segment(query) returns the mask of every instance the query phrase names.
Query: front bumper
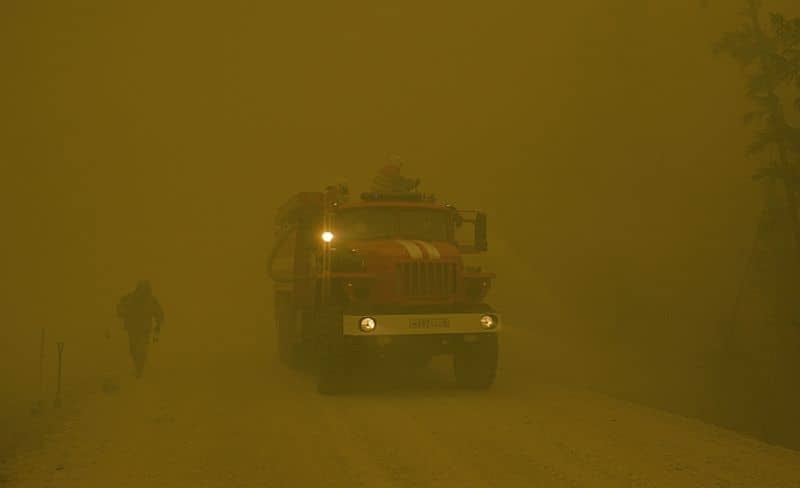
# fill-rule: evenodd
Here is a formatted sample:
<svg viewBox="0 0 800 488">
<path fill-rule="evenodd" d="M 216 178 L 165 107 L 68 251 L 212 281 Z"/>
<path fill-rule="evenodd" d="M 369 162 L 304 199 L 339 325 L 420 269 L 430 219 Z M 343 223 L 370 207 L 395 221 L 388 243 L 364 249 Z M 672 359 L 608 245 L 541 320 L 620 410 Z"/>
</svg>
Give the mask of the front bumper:
<svg viewBox="0 0 800 488">
<path fill-rule="evenodd" d="M 372 314 L 359 315 L 347 314 L 343 315 L 342 331 L 345 336 L 358 336 L 362 337 L 379 336 L 408 336 L 454 334 L 487 334 L 496 333 L 503 323 L 498 313 L 492 312 L 490 313 L 457 313 L 413 314 Z M 370 317 L 376 321 L 376 328 L 369 332 L 364 332 L 359 328 L 360 320 L 365 317 Z M 489 329 L 481 326 L 481 318 L 485 315 L 492 315 L 495 319 L 495 326 Z"/>
</svg>

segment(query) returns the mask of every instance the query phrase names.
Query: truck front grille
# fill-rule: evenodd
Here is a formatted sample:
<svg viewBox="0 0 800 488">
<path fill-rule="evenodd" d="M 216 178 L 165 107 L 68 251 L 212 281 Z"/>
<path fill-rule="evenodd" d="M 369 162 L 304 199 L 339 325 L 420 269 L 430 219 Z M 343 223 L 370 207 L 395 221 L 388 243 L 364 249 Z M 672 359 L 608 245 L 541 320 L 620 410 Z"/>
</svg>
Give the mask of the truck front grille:
<svg viewBox="0 0 800 488">
<path fill-rule="evenodd" d="M 455 294 L 457 278 L 456 273 L 456 263 L 446 262 L 413 261 L 397 264 L 397 290 L 398 294 L 413 298 L 430 298 L 447 297 Z"/>
</svg>

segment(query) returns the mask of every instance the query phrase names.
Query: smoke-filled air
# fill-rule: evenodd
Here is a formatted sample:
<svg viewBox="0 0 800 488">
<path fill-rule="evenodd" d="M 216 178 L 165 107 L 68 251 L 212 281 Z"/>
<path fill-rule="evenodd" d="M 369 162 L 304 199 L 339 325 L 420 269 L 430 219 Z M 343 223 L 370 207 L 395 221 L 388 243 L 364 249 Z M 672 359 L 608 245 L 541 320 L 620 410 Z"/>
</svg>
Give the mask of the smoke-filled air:
<svg viewBox="0 0 800 488">
<path fill-rule="evenodd" d="M 17 487 L 669 487 L 800 487 L 800 78 L 800 4 L 794 0 L 613 0 L 461 2 L 44 1 L 4 0 L 0 13 L 0 486 Z"/>
</svg>

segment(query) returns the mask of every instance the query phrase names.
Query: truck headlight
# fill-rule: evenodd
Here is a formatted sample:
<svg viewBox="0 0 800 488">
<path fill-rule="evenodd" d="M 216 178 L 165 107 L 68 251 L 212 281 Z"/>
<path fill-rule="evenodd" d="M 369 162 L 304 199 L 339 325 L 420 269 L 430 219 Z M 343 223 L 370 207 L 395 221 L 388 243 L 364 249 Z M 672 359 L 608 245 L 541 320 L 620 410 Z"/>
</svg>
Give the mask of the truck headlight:
<svg viewBox="0 0 800 488">
<path fill-rule="evenodd" d="M 363 332 L 368 333 L 373 331 L 376 327 L 376 320 L 370 317 L 365 317 L 360 320 L 360 328 Z"/>
<path fill-rule="evenodd" d="M 492 315 L 483 315 L 480 319 L 481 326 L 485 329 L 492 329 L 496 327 L 497 323 L 497 318 Z"/>
</svg>

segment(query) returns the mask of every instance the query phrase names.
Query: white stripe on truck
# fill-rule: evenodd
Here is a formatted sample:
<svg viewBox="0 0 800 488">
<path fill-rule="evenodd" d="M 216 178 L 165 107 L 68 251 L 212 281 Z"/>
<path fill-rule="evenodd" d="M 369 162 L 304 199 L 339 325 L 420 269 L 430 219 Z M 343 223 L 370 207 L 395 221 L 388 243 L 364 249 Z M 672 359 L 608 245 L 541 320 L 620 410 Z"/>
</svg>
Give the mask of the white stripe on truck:
<svg viewBox="0 0 800 488">
<path fill-rule="evenodd" d="M 411 258 L 415 260 L 419 260 L 423 257 L 421 249 L 417 245 L 410 241 L 404 240 L 395 241 L 402 245 L 406 250 Z"/>
<path fill-rule="evenodd" d="M 428 242 L 424 241 L 414 240 L 416 241 L 412 241 L 425 250 L 429 258 L 433 260 L 437 260 L 441 258 L 441 256 L 438 250 L 435 246 Z"/>
</svg>

